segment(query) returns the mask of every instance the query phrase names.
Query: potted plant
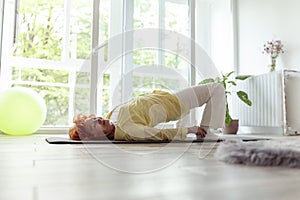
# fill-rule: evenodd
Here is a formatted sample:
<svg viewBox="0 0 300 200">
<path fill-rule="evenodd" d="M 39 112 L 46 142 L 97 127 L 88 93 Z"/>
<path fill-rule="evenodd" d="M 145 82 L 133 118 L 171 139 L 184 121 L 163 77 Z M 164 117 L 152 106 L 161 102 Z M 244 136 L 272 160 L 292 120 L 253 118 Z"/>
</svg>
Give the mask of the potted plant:
<svg viewBox="0 0 300 200">
<path fill-rule="evenodd" d="M 214 79 L 210 78 L 202 80 L 199 84 L 215 83 L 219 83 L 222 84 L 225 90 L 226 102 L 226 108 L 225 125 L 226 125 L 223 131 L 223 133 L 229 133 L 233 134 L 237 132 L 238 128 L 238 120 L 236 119 L 237 120 L 232 119 L 231 115 L 229 111 L 228 101 L 228 97 L 234 93 L 236 93 L 240 100 L 249 106 L 252 106 L 252 102 L 249 100 L 248 95 L 246 92 L 240 90 L 235 92 L 232 88 L 236 86 L 237 86 L 237 80 L 245 80 L 250 77 L 252 76 L 250 75 L 242 75 L 236 76 L 233 78 L 230 77 L 234 74 L 234 71 L 232 71 L 224 75 L 222 72 L 221 76 Z"/>
</svg>

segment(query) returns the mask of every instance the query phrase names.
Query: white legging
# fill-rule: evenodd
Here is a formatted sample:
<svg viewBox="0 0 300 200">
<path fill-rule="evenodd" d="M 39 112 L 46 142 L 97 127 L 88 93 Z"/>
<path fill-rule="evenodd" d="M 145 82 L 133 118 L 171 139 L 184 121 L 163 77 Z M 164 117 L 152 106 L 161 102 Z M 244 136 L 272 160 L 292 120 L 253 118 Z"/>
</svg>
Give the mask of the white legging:
<svg viewBox="0 0 300 200">
<path fill-rule="evenodd" d="M 204 127 L 215 128 L 220 128 L 224 127 L 225 117 L 225 110 L 226 100 L 224 88 L 221 84 L 217 83 L 213 83 L 211 84 L 201 85 L 195 86 L 179 91 L 175 95 L 190 109 L 194 109 L 192 108 L 200 107 L 205 104 L 206 104 L 202 117 L 200 126 Z"/>
</svg>

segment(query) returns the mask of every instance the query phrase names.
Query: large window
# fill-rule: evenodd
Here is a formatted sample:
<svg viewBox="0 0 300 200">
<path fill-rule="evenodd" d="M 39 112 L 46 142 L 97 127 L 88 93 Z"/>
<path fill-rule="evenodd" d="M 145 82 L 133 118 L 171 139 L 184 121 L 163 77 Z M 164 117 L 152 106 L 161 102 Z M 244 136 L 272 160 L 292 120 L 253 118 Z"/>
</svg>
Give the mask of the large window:
<svg viewBox="0 0 300 200">
<path fill-rule="evenodd" d="M 72 123 L 74 113 L 83 112 L 85 113 L 89 111 L 89 106 L 87 98 L 89 95 L 89 68 L 87 60 L 89 59 L 91 50 L 92 10 L 92 0 L 55 0 L 51 1 L 37 0 L 6 0 L 5 5 L 4 25 L 5 29 L 3 36 L 3 48 L 5 52 L 2 57 L 1 76 L 1 87 L 12 87 L 16 86 L 29 87 L 35 90 L 45 99 L 48 110 L 46 120 L 43 126 L 66 126 Z"/>
<path fill-rule="evenodd" d="M 88 113 L 90 109 L 90 81 L 92 43 L 93 23 L 93 13 L 99 11 L 98 45 L 100 45 L 111 37 L 126 31 L 144 28 L 163 28 L 173 30 L 189 37 L 189 5 L 187 0 L 174 1 L 144 0 L 127 1 L 115 0 L 99 0 L 99 9 L 93 7 L 93 0 L 56 0 L 52 1 L 38 0 L 6 0 L 4 22 L 5 31 L 3 47 L 7 51 L 2 55 L 1 88 L 20 86 L 33 88 L 45 99 L 48 110 L 47 116 L 44 126 L 67 126 L 71 124 L 74 115 L 78 113 Z M 112 92 L 116 76 L 124 75 L 120 66 L 125 58 L 121 58 L 115 65 L 101 74 L 102 82 L 97 83 L 97 114 L 105 115 L 115 104 L 124 102 L 129 90 L 132 96 L 157 88 L 170 87 L 174 88 L 179 86 L 177 80 L 169 76 L 159 77 L 159 70 L 153 71 L 146 68 L 134 72 L 131 83 L 122 88 L 120 98 L 114 98 L 119 95 Z M 151 66 L 163 64 L 171 68 L 186 70 L 188 63 L 170 53 L 154 50 L 141 50 L 125 56 L 130 57 L 132 66 L 125 66 L 132 69 L 138 66 Z M 105 54 L 100 58 L 104 63 L 109 56 L 109 47 L 105 46 Z M 181 10 L 180 14 L 176 13 L 179 8 Z M 126 25 L 127 30 L 123 29 Z"/>
<path fill-rule="evenodd" d="M 121 52 L 129 45 L 136 42 L 134 36 L 123 34 L 131 31 L 150 28 L 173 31 L 188 38 L 195 34 L 195 26 L 191 17 L 194 11 L 203 11 L 190 6 L 192 1 L 194 5 L 199 1 L 191 0 L 43 0 L 5 0 L 5 5 L 3 23 L 4 30 L 3 35 L 1 65 L 1 88 L 20 86 L 33 88 L 45 99 L 48 111 L 44 127 L 58 127 L 71 125 L 74 115 L 81 113 L 88 113 L 92 111 L 100 115 L 106 115 L 110 109 L 136 95 L 156 89 L 162 89 L 175 91 L 191 83 L 191 76 L 196 76 L 191 71 L 191 64 L 189 59 L 185 59 L 173 52 L 165 51 L 165 45 L 161 39 L 162 35 L 158 33 L 157 37 L 158 49 L 134 49 L 110 63 L 113 49 L 110 43 L 106 43 L 112 38 L 121 36 L 120 48 Z M 202 36 L 208 35 L 209 23 L 205 22 L 205 26 L 199 26 Z M 93 53 L 94 48 L 99 48 L 100 54 Z M 205 39 L 206 45 L 211 43 Z M 201 18 L 202 22 L 207 18 Z"/>
</svg>

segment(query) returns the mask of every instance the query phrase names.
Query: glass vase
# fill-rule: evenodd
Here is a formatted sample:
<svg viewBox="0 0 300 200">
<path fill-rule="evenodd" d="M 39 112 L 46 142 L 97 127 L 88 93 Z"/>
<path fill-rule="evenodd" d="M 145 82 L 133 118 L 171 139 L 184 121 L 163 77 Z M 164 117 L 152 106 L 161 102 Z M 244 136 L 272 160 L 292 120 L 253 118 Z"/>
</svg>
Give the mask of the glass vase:
<svg viewBox="0 0 300 200">
<path fill-rule="evenodd" d="M 270 71 L 272 72 L 275 71 L 276 65 L 276 61 L 277 57 L 271 57 Z"/>
</svg>

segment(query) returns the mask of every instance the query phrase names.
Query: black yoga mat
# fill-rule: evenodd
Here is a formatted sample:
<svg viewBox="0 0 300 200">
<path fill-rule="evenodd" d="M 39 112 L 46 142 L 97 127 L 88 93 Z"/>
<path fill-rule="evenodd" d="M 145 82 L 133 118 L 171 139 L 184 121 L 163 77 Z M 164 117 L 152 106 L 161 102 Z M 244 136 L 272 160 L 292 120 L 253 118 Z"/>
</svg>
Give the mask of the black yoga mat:
<svg viewBox="0 0 300 200">
<path fill-rule="evenodd" d="M 46 141 L 51 144 L 141 144 L 160 143 L 202 143 L 217 142 L 221 142 L 227 140 L 224 138 L 220 138 L 212 139 L 206 138 L 199 140 L 189 140 L 179 141 L 175 140 L 171 141 L 152 141 L 148 140 L 144 141 L 126 141 L 106 140 L 92 140 L 88 141 L 72 140 L 68 138 L 60 137 L 48 137 L 50 138 L 46 138 Z M 249 141 L 265 140 L 267 139 L 261 138 L 246 138 L 239 137 L 235 138 L 246 142 Z"/>
<path fill-rule="evenodd" d="M 193 143 L 212 142 L 220 142 L 224 140 L 222 139 L 210 139 L 194 140 L 176 141 L 178 140 L 168 141 L 152 141 L 148 140 L 140 141 L 126 141 L 108 140 L 92 140 L 88 141 L 72 140 L 67 138 L 59 137 L 48 137 L 50 138 L 46 138 L 46 141 L 51 144 L 139 144 L 158 143 L 189 143 L 193 142 Z"/>
</svg>

